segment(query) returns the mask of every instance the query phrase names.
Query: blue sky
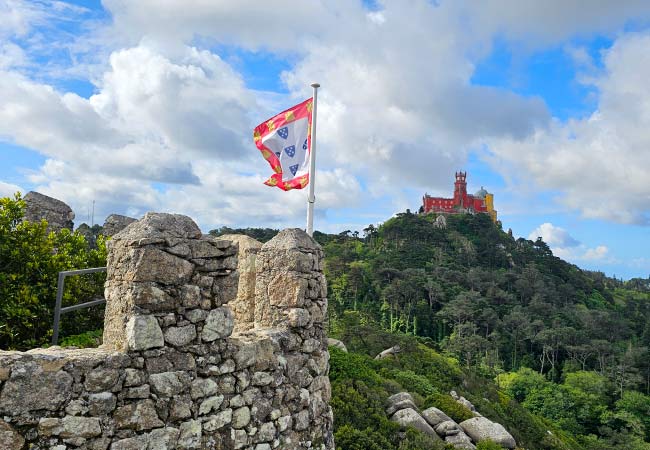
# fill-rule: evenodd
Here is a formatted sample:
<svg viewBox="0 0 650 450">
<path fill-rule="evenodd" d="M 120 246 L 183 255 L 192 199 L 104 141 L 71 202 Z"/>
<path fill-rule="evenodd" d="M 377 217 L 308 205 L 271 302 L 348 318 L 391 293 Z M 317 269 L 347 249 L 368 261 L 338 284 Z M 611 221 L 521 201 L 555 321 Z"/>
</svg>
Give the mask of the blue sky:
<svg viewBox="0 0 650 450">
<path fill-rule="evenodd" d="M 303 226 L 306 191 L 284 193 L 261 184 L 271 173 L 249 136 L 257 123 L 309 96 L 311 81 L 321 82 L 316 228 L 331 232 L 363 229 L 408 208 L 417 210 L 423 194 L 451 195 L 455 170 L 467 170 L 470 191 L 484 187 L 493 193 L 503 227 L 525 238 L 544 237 L 557 255 L 586 268 L 625 278 L 650 275 L 649 240 L 650 187 L 646 173 L 650 156 L 650 5 L 644 0 L 596 1 L 586 10 L 581 1 L 488 0 L 484 2 L 409 0 L 358 1 L 280 0 L 263 5 L 252 0 L 201 2 L 189 6 L 183 1 L 34 1 L 0 0 L 0 195 L 37 190 L 68 202 L 77 213 L 76 224 L 87 221 L 89 206 L 96 202 L 96 223 L 112 212 L 137 216 L 152 209 L 190 214 L 205 231 L 220 226 Z"/>
</svg>

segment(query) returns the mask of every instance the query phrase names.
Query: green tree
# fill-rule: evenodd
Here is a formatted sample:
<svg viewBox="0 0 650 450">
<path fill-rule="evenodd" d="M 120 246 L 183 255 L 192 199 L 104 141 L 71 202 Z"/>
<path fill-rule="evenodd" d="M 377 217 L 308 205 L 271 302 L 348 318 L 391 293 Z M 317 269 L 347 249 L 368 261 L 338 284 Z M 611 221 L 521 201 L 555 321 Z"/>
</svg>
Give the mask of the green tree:
<svg viewBox="0 0 650 450">
<path fill-rule="evenodd" d="M 45 344 L 51 335 L 52 318 L 55 301 L 57 280 L 59 271 L 105 265 L 106 251 L 104 240 L 100 237 L 97 249 L 91 250 L 83 236 L 65 229 L 57 233 L 46 231 L 47 225 L 45 221 L 34 223 L 23 221 L 25 203 L 17 193 L 13 199 L 0 197 L 0 349 L 25 349 Z M 66 283 L 64 305 L 79 302 L 92 297 L 101 295 L 105 274 L 99 274 L 84 278 L 69 279 Z M 62 332 L 73 334 L 97 328 L 102 324 L 101 311 L 87 311 L 67 317 Z"/>
</svg>

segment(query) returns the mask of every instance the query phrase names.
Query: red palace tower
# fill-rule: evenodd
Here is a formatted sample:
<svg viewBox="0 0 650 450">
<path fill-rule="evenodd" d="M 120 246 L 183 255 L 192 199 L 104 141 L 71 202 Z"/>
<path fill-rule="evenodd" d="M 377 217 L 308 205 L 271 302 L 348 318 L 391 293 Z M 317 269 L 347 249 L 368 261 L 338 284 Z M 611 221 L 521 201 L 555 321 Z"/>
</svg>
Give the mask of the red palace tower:
<svg viewBox="0 0 650 450">
<path fill-rule="evenodd" d="M 467 193 L 466 172 L 456 172 L 455 177 L 454 190 L 454 194 L 453 198 L 432 197 L 425 193 L 423 199 L 423 206 L 421 210 L 424 213 L 466 214 L 481 213 L 488 213 L 496 223 L 497 217 L 497 212 L 494 208 L 494 195 L 482 188 L 474 195 Z"/>
</svg>

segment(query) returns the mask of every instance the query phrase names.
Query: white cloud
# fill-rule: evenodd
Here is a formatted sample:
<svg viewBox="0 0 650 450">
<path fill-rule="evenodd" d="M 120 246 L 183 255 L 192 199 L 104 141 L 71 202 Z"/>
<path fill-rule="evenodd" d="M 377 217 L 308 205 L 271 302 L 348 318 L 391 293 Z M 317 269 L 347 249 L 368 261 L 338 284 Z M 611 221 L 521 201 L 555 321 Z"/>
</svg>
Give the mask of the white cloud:
<svg viewBox="0 0 650 450">
<path fill-rule="evenodd" d="M 600 245 L 595 248 L 589 249 L 583 254 L 583 259 L 588 260 L 601 260 L 608 256 L 609 250 L 607 246 Z"/>
<path fill-rule="evenodd" d="M 647 169 L 650 165 L 650 86 L 647 81 L 650 77 L 650 33 L 634 33 L 620 37 L 604 56 L 604 71 L 598 76 L 590 80 L 599 92 L 598 109 L 587 118 L 569 120 L 566 124 L 555 120 L 548 128 L 539 128 L 529 137 L 522 139 L 505 138 L 492 140 L 491 149 L 495 155 L 511 164 L 523 177 L 528 176 L 542 188 L 560 192 L 562 202 L 568 207 L 582 212 L 584 217 L 604 219 L 624 223 L 650 224 L 650 185 L 647 181 Z"/>
<path fill-rule="evenodd" d="M 528 239 L 534 241 L 539 237 L 550 246 L 563 248 L 574 247 L 578 246 L 581 243 L 574 238 L 564 229 L 547 222 L 542 224 L 530 233 Z"/>
<path fill-rule="evenodd" d="M 17 192 L 25 193 L 24 192 L 24 190 L 19 186 L 11 183 L 7 183 L 0 180 L 0 197 L 8 197 L 13 198 L 13 195 Z"/>
<path fill-rule="evenodd" d="M 603 169 L 621 168 L 616 148 L 596 145 L 614 136 L 628 154 L 631 136 L 611 111 L 623 109 L 617 102 L 606 102 L 613 69 L 594 82 L 603 94 L 599 111 L 587 122 L 553 123 L 542 99 L 521 96 L 505 90 L 472 85 L 471 78 L 478 61 L 489 53 L 494 35 L 535 46 L 559 41 L 577 33 L 616 30 L 631 17 L 646 18 L 648 2 L 632 1 L 616 4 L 598 0 L 586 12 L 578 0 L 540 4 L 531 0 L 521 1 L 490 0 L 477 6 L 476 2 L 411 0 L 384 0 L 371 12 L 359 1 L 199 1 L 188 7 L 186 1 L 106 0 L 103 5 L 112 13 L 112 20 L 95 32 L 67 43 L 64 37 L 39 35 L 32 45 L 17 39 L 31 34 L 35 26 L 66 19 L 57 2 L 40 2 L 41 9 L 25 9 L 22 2 L 0 0 L 12 17 L 0 19 L 0 28 L 16 42 L 0 52 L 0 104 L 0 136 L 48 156 L 48 161 L 31 179 L 40 189 L 83 208 L 95 198 L 105 213 L 161 209 L 190 213 L 206 227 L 235 223 L 289 223 L 304 215 L 304 192 L 283 193 L 260 185 L 269 170 L 252 145 L 249 132 L 255 124 L 275 112 L 277 94 L 250 90 L 238 72 L 213 51 L 228 45 L 251 56 L 262 50 L 291 63 L 281 77 L 295 100 L 309 96 L 309 82 L 319 81 L 323 86 L 319 108 L 319 211 L 363 205 L 385 194 L 395 205 L 404 206 L 402 187 L 425 190 L 448 189 L 449 175 L 465 163 L 468 152 L 488 140 L 496 156 L 534 179 L 542 187 L 566 192 L 566 204 L 590 216 L 635 221 L 650 201 L 645 185 L 632 184 L 633 200 L 597 186 L 596 181 L 606 179 L 621 192 L 627 175 L 635 179 L 643 166 L 625 167 L 625 177 L 604 177 Z M 63 76 L 87 76 L 97 89 L 89 99 L 61 92 L 29 70 L 15 68 L 46 47 L 48 37 L 56 41 L 54 48 L 67 48 L 75 65 L 57 73 Z M 622 67 L 628 63 L 615 60 L 616 45 L 606 67 Z M 648 148 L 640 133 L 634 149 Z M 85 11 L 73 10 L 70 15 L 78 19 Z M 574 50 L 576 61 L 587 56 Z M 622 198 L 626 198 L 625 206 L 614 207 Z M 632 160 L 644 164 L 645 156 Z"/>
<path fill-rule="evenodd" d="M 460 3 L 459 9 L 471 9 L 467 16 L 475 28 L 489 34 L 499 34 L 520 46 L 537 47 L 554 44 L 575 36 L 592 35 L 596 33 L 617 33 L 629 20 L 642 21 L 650 19 L 650 3 L 645 0 L 622 0 L 614 2 L 607 0 L 590 0 L 588 4 L 581 0 L 485 0 L 478 6 L 476 2 L 466 1 Z"/>
<path fill-rule="evenodd" d="M 604 261 L 609 255 L 609 250 L 607 246 L 601 245 L 594 248 L 590 248 L 583 244 L 572 236 L 568 231 L 561 227 L 556 226 L 547 222 L 540 225 L 529 234 L 528 239 L 534 241 L 540 236 L 545 243 L 547 243 L 555 255 L 563 259 L 574 262 L 581 261 Z"/>
</svg>

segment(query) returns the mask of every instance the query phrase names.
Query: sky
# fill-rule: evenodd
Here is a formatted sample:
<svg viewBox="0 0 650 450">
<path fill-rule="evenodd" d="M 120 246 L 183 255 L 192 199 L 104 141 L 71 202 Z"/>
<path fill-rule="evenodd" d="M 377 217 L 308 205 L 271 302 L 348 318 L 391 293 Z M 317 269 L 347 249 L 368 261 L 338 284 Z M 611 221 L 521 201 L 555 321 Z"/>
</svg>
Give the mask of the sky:
<svg viewBox="0 0 650 450">
<path fill-rule="evenodd" d="M 650 180 L 650 2 L 643 0 L 553 0 L 272 0 L 176 0 L 0 1 L 0 197 L 35 190 L 67 202 L 76 213 L 75 223 L 100 222 L 111 213 L 140 217 L 149 210 L 189 214 L 205 232 L 218 227 L 305 227 L 307 189 L 285 192 L 262 184 L 272 173 L 251 139 L 255 125 L 311 96 L 311 82 L 319 82 L 315 229 L 327 232 L 358 230 L 385 221 L 396 213 L 420 208 L 423 194 L 451 197 L 455 170 L 467 171 L 470 192 L 484 187 L 494 194 L 500 221 L 518 237 L 543 238 L 557 255 L 581 267 L 625 279 L 650 275 Z"/>
</svg>

